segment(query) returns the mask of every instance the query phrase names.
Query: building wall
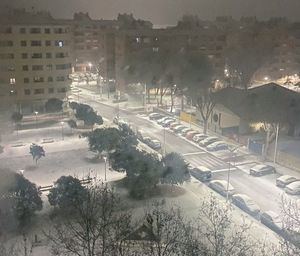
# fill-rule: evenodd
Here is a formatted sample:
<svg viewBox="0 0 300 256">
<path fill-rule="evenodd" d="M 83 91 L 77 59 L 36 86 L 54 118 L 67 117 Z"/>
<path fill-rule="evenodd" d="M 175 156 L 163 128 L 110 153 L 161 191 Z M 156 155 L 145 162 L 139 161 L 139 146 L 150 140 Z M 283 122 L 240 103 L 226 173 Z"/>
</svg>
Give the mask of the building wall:
<svg viewBox="0 0 300 256">
<path fill-rule="evenodd" d="M 61 24 L 24 24 L 6 24 L 1 26 L 0 33 L 0 64 L 1 102 L 9 102 L 10 106 L 25 112 L 30 112 L 37 109 L 42 110 L 42 106 L 48 99 L 53 98 L 65 99 L 70 85 L 69 75 L 71 72 L 70 31 L 69 27 Z M 9 34 L 4 32 L 9 30 Z"/>
</svg>

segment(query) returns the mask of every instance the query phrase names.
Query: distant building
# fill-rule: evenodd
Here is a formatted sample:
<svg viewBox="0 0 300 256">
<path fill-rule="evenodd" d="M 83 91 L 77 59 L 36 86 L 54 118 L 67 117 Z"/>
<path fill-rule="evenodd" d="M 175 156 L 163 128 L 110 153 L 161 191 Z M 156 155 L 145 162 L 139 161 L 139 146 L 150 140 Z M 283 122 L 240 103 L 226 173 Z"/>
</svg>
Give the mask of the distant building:
<svg viewBox="0 0 300 256">
<path fill-rule="evenodd" d="M 69 75 L 71 72 L 71 40 L 70 27 L 54 19 L 47 13 L 42 12 L 34 13 L 28 13 L 24 10 L 12 10 L 0 16 L 0 104 L 2 107 L 9 108 L 20 111 L 24 113 L 29 113 L 35 111 L 43 111 L 44 105 L 47 100 L 51 98 L 65 99 L 70 85 Z"/>
</svg>

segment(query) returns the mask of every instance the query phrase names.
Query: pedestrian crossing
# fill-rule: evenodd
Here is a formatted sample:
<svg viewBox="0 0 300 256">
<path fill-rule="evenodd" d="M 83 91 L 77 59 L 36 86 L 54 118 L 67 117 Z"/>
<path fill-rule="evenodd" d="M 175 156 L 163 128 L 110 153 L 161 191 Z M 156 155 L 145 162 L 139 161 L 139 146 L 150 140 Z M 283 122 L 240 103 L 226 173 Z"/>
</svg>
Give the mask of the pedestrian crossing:
<svg viewBox="0 0 300 256">
<path fill-rule="evenodd" d="M 213 171 L 226 169 L 227 168 L 228 170 L 228 164 L 208 153 L 202 153 L 200 154 L 185 154 L 184 157 L 191 165 L 192 166 L 196 167 L 197 166 L 204 166 L 212 170 Z"/>
</svg>

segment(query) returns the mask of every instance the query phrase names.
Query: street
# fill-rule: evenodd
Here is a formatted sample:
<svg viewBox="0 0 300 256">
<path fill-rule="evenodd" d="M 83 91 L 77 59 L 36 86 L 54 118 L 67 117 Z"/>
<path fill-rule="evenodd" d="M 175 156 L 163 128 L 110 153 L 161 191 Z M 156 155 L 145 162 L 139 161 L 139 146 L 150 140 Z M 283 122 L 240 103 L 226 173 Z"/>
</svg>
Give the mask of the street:
<svg viewBox="0 0 300 256">
<path fill-rule="evenodd" d="M 248 174 L 250 168 L 256 164 L 250 157 L 248 162 L 245 155 L 242 162 L 237 160 L 234 164 L 231 161 L 230 182 L 234 187 L 236 193 L 241 193 L 246 194 L 252 198 L 260 207 L 262 211 L 273 211 L 280 215 L 281 211 L 280 208 L 281 196 L 286 193 L 275 185 L 275 180 L 280 175 L 276 174 L 269 175 L 262 177 L 253 177 Z M 166 152 L 176 152 L 182 154 L 189 163 L 194 166 L 205 166 L 211 169 L 213 174 L 213 179 L 218 179 L 227 180 L 229 167 L 229 163 L 222 159 L 229 159 L 231 155 L 229 152 L 221 157 L 208 153 L 204 150 L 172 132 L 168 129 L 166 129 L 165 134 L 166 148 Z M 164 136 L 164 129 L 143 115 L 136 114 L 120 109 L 119 111 L 120 117 L 130 123 L 133 129 L 140 129 L 148 135 L 161 141 L 163 148 Z M 80 97 L 80 101 L 88 104 L 95 108 L 99 114 L 110 120 L 116 115 L 116 107 L 107 105 L 97 101 L 97 96 L 93 95 L 87 90 L 82 90 Z"/>
</svg>

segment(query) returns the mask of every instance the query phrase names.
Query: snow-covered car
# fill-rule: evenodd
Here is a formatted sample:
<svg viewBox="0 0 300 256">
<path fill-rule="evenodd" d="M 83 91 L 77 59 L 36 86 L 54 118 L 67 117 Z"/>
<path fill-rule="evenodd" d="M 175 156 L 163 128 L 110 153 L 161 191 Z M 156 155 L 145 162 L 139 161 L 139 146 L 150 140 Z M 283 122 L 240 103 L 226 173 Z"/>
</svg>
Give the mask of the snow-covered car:
<svg viewBox="0 0 300 256">
<path fill-rule="evenodd" d="M 276 186 L 283 188 L 290 184 L 291 183 L 297 181 L 299 181 L 300 179 L 297 178 L 289 175 L 283 175 L 279 177 L 276 180 Z"/>
<path fill-rule="evenodd" d="M 292 195 L 299 195 L 300 193 L 300 181 L 296 181 L 291 183 L 285 187 L 285 192 Z"/>
<path fill-rule="evenodd" d="M 187 133 L 193 131 L 193 129 L 189 128 L 184 128 L 184 130 L 183 128 L 179 134 L 181 136 L 185 137 Z"/>
<path fill-rule="evenodd" d="M 155 120 L 160 119 L 164 116 L 158 113 L 151 113 L 150 115 L 149 113 L 149 119 L 151 120 Z"/>
<path fill-rule="evenodd" d="M 198 143 L 200 146 L 205 147 L 217 141 L 219 141 L 221 140 L 217 137 L 211 136 L 213 137 L 208 137 L 202 140 Z"/>
<path fill-rule="evenodd" d="M 256 217 L 258 216 L 260 212 L 260 208 L 251 198 L 244 194 L 236 194 L 232 196 L 232 202 L 238 207 L 250 214 Z"/>
<path fill-rule="evenodd" d="M 154 139 L 150 139 L 149 141 L 148 139 L 147 145 L 153 149 L 157 150 L 161 149 L 161 142 L 158 140 Z"/>
<path fill-rule="evenodd" d="M 228 144 L 224 143 L 226 142 L 221 141 L 217 141 L 207 146 L 206 149 L 209 151 L 213 151 L 228 150 L 229 146 L 228 148 Z"/>
<path fill-rule="evenodd" d="M 228 187 L 228 195 L 230 196 L 232 196 L 234 193 L 234 188 L 231 184 L 224 180 L 213 180 L 208 183 L 208 186 L 217 192 L 224 196 L 226 196 L 227 194 L 227 185 Z"/>
<path fill-rule="evenodd" d="M 283 234 L 282 223 L 282 222 L 279 215 L 272 211 L 268 211 L 261 213 L 260 218 L 261 223 L 268 227 L 269 228 L 279 234 Z"/>
<path fill-rule="evenodd" d="M 192 175 L 199 180 L 203 182 L 210 181 L 212 177 L 212 173 L 210 169 L 204 166 L 198 166 L 196 167 L 189 167 L 189 170 Z"/>
<path fill-rule="evenodd" d="M 250 169 L 250 175 L 255 176 L 261 176 L 271 174 L 276 172 L 276 171 L 275 167 L 269 165 L 259 164 L 260 165 L 256 165 Z"/>
<path fill-rule="evenodd" d="M 174 129 L 173 127 L 173 131 L 178 134 L 181 133 L 182 130 L 186 128 L 186 126 L 182 125 L 178 126 L 177 125 Z"/>
<path fill-rule="evenodd" d="M 194 142 L 198 142 L 204 139 L 208 138 L 208 135 L 200 133 L 201 134 L 198 134 L 194 135 L 193 140 Z"/>
<path fill-rule="evenodd" d="M 195 131 L 189 131 L 191 132 L 187 132 L 186 137 L 185 135 L 186 139 L 191 140 L 193 140 L 193 137 L 198 134 L 201 134 L 199 132 Z"/>
<path fill-rule="evenodd" d="M 170 122 L 169 128 L 172 129 L 177 126 L 181 125 L 179 122 L 175 121 L 171 123 Z"/>
<path fill-rule="evenodd" d="M 164 127 L 169 127 L 170 124 L 174 122 L 176 122 L 176 120 L 171 118 L 166 120 L 162 123 L 163 128 Z"/>
<path fill-rule="evenodd" d="M 168 116 L 164 116 L 166 117 L 163 117 L 159 119 L 156 120 L 157 124 L 161 124 L 160 125 L 166 120 L 170 119 L 170 117 Z"/>
</svg>

